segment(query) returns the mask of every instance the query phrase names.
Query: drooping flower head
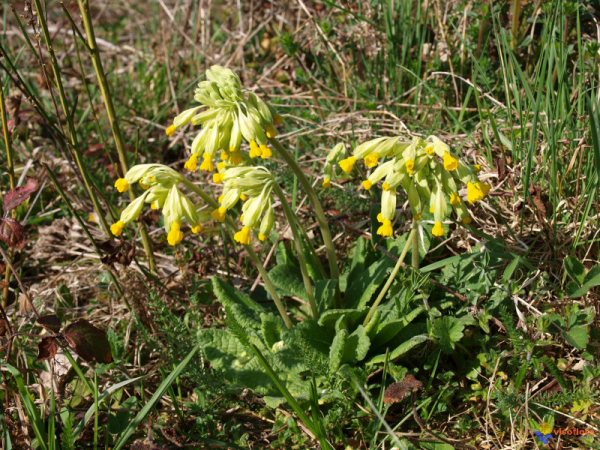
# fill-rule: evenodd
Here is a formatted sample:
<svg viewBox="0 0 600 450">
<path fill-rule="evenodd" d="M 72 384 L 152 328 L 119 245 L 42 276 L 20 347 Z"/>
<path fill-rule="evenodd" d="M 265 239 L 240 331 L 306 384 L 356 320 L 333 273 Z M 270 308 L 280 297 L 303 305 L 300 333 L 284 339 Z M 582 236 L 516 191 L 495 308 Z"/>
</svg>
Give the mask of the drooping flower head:
<svg viewBox="0 0 600 450">
<path fill-rule="evenodd" d="M 434 226 L 431 232 L 437 236 L 443 236 L 445 232 L 443 226 L 447 216 L 449 202 L 457 217 L 465 224 L 471 223 L 471 218 L 466 207 L 459 194 L 459 186 L 466 186 L 468 203 L 474 203 L 483 199 L 489 192 L 491 186 L 480 181 L 477 174 L 481 169 L 479 165 L 471 167 L 462 161 L 451 151 L 450 147 L 435 136 L 431 136 L 426 139 L 415 138 L 410 142 L 402 141 L 400 137 L 384 137 L 371 140 L 358 145 L 350 156 L 337 162 L 342 171 L 350 174 L 358 160 L 363 160 L 366 167 L 372 169 L 367 178 L 361 182 L 363 188 L 368 190 L 382 181 L 382 212 L 378 218 L 381 225 L 376 233 L 383 236 L 392 236 L 393 230 L 391 225 L 395 215 L 397 187 L 401 187 L 407 195 L 414 220 L 421 220 L 423 211 L 427 206 L 434 217 Z"/>
<path fill-rule="evenodd" d="M 119 220 L 111 226 L 111 232 L 116 236 L 120 235 L 125 225 L 137 219 L 141 213 L 144 203 L 148 203 L 155 210 L 161 210 L 164 218 L 165 229 L 168 234 L 168 241 L 170 245 L 175 245 L 182 241 L 183 235 L 181 230 L 182 220 L 186 220 L 194 233 L 199 233 L 202 229 L 195 206 L 187 196 L 179 190 L 178 185 L 182 180 L 182 176 L 174 170 L 166 166 L 158 164 L 143 164 L 132 167 L 123 178 L 116 181 L 115 185 L 120 192 L 125 192 L 121 189 L 126 185 L 129 186 L 137 182 L 144 189 L 144 193 L 131 202 L 121 213 Z"/>
<path fill-rule="evenodd" d="M 167 135 L 172 136 L 177 129 L 190 122 L 195 125 L 201 125 L 201 129 L 191 144 L 191 157 L 184 167 L 192 172 L 196 171 L 198 159 L 202 158 L 200 170 L 210 171 L 214 170 L 213 160 L 219 152 L 220 157 L 235 165 L 242 163 L 244 159 L 240 154 L 242 141 L 245 140 L 249 145 L 249 156 L 265 159 L 272 156 L 272 151 L 268 146 L 268 139 L 276 136 L 275 126 L 281 124 L 282 119 L 271 106 L 253 93 L 245 91 L 237 74 L 229 69 L 214 65 L 206 73 L 207 80 L 200 82 L 193 98 L 201 104 L 183 112 L 175 118 L 173 124 L 167 130 Z"/>
</svg>

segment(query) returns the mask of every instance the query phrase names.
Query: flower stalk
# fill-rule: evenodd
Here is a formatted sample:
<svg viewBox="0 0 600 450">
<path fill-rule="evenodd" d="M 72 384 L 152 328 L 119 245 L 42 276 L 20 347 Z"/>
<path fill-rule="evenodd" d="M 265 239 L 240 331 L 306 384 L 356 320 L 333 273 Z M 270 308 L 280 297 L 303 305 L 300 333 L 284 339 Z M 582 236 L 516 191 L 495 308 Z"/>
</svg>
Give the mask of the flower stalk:
<svg viewBox="0 0 600 450">
<path fill-rule="evenodd" d="M 402 252 L 386 283 L 379 294 L 368 313 L 363 324 L 365 328 L 386 294 L 395 278 L 409 250 L 413 246 L 415 234 L 418 236 L 418 222 L 413 219 L 413 226 Z M 413 249 L 413 265 L 415 261 L 414 253 L 418 254 L 418 247 Z"/>
<path fill-rule="evenodd" d="M 300 235 L 293 211 L 291 209 L 287 201 L 284 193 L 277 183 L 274 184 L 274 189 L 282 204 L 283 209 L 288 219 L 289 225 L 292 232 L 298 256 L 298 260 L 301 270 L 303 280 L 313 318 L 318 318 L 319 316 L 318 310 L 316 304 L 312 287 L 308 272 L 307 265 L 301 242 L 302 237 Z"/>
<path fill-rule="evenodd" d="M 294 158 L 281 144 L 276 138 L 268 138 L 271 144 L 277 152 L 285 161 L 295 174 L 300 182 L 314 210 L 316 218 L 320 228 L 326 250 L 328 257 L 330 272 L 331 279 L 339 279 L 339 270 L 337 264 L 337 259 L 331 234 L 326 217 L 323 210 L 320 202 L 311 184 L 299 166 Z"/>
<path fill-rule="evenodd" d="M 245 249 L 255 265 L 264 281 L 266 289 L 270 293 L 277 308 L 287 328 L 293 328 L 293 325 L 270 278 L 268 273 L 257 255 L 249 244 L 248 245 L 244 244 Z M 185 178 L 181 181 L 189 190 L 197 194 L 202 200 L 216 210 L 220 205 L 215 201 L 200 188 Z M 225 222 L 232 233 L 236 230 L 234 222 L 230 217 L 226 217 Z"/>
<path fill-rule="evenodd" d="M 87 38 L 87 45 L 91 56 L 94 69 L 96 74 L 108 117 L 119 158 L 122 171 L 125 174 L 128 170 L 128 166 L 123 139 L 119 123 L 117 119 L 107 79 L 102 64 L 96 40 L 89 9 L 89 2 L 86 0 L 78 0 L 78 3 L 82 17 Z M 140 235 L 146 255 L 151 271 L 155 271 L 156 267 L 151 243 L 146 228 L 144 224 L 140 224 L 139 229 Z M 135 195 L 132 189 L 129 193 L 130 200 L 134 200 Z M 39 0 L 34 1 L 39 2 Z"/>
</svg>

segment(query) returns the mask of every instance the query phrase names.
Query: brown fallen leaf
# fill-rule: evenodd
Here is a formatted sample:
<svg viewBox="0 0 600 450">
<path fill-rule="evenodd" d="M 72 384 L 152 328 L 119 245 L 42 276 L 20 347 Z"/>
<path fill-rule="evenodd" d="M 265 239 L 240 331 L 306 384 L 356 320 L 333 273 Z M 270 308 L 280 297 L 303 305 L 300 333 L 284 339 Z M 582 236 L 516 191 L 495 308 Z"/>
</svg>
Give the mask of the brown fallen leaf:
<svg viewBox="0 0 600 450">
<path fill-rule="evenodd" d="M 384 395 L 384 403 L 394 403 L 400 401 L 410 392 L 417 391 L 422 389 L 423 385 L 419 380 L 415 379 L 413 375 L 407 375 L 403 381 L 393 383 L 385 390 Z"/>
</svg>

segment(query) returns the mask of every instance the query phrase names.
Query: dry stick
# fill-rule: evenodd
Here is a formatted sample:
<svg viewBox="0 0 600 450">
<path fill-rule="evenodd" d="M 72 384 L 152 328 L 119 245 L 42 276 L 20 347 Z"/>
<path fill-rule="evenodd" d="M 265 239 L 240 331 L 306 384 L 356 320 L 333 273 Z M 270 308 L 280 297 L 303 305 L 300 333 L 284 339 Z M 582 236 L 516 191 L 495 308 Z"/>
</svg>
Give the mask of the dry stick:
<svg viewBox="0 0 600 450">
<path fill-rule="evenodd" d="M 0 82 L 0 113 L 6 152 L 8 171 L 11 189 L 15 189 L 15 180 L 13 158 L 11 140 L 9 133 L 5 105 L 3 87 Z M 10 280 L 10 270 L 7 265 L 5 272 L 4 280 L 7 284 L 3 291 L 2 299 L 0 304 L 3 308 L 6 304 L 8 296 L 8 284 Z M 13 254 L 13 249 L 11 248 L 9 252 L 9 256 L 12 260 Z M 14 210 L 12 213 L 14 219 Z"/>
<path fill-rule="evenodd" d="M 55 187 L 72 215 L 76 219 L 91 243 L 99 257 L 102 258 L 103 254 L 83 221 L 76 212 L 67 196 L 57 180 L 53 172 L 46 163 L 41 163 L 50 177 Z M 108 270 L 110 276 L 115 285 L 117 292 L 129 310 L 132 310 L 117 279 L 112 270 Z"/>
<path fill-rule="evenodd" d="M 46 45 L 48 50 L 61 105 L 67 121 L 69 132 L 70 143 L 73 150 L 77 166 L 82 176 L 87 191 L 93 204 L 103 229 L 107 236 L 111 236 L 110 230 L 105 218 L 96 194 L 92 187 L 92 183 L 88 173 L 83 163 L 83 159 L 80 150 L 72 115 L 69 110 L 66 96 L 62 82 L 60 70 L 54 50 L 42 7 L 39 0 L 34 0 L 35 6 Z"/>
<path fill-rule="evenodd" d="M 92 60 L 105 106 L 119 158 L 123 175 L 128 171 L 128 166 L 123 139 L 119 123 L 117 119 L 107 79 L 102 64 L 95 36 L 90 13 L 88 1 L 77 0 L 79 5 L 85 30 L 87 37 L 87 44 Z M 150 240 L 146 228 L 144 224 L 140 224 L 139 231 L 151 271 L 156 271 L 156 266 Z M 129 196 L 132 201 L 136 198 L 133 189 L 129 189 Z M 39 2 L 39 0 L 34 1 Z"/>
<path fill-rule="evenodd" d="M 266 289 L 270 293 L 277 308 L 287 328 L 293 328 L 293 325 L 286 312 L 267 271 L 266 270 L 257 254 L 255 253 L 250 245 L 244 245 L 247 252 L 257 268 L 264 281 Z M 189 189 L 198 195 L 206 203 L 216 209 L 220 205 L 200 188 L 188 180 L 187 179 L 183 179 L 182 183 Z M 230 230 L 235 231 L 235 225 L 233 221 L 230 217 L 226 217 L 226 223 Z"/>
<path fill-rule="evenodd" d="M 311 283 L 308 272 L 307 265 L 301 241 L 301 238 L 295 216 L 288 203 L 284 193 L 277 183 L 274 182 L 274 189 L 276 194 L 280 199 L 285 215 L 287 216 L 289 225 L 293 235 L 294 241 L 298 255 L 298 260 L 301 270 L 303 280 L 313 318 L 318 318 L 319 315 L 315 300 Z"/>
</svg>

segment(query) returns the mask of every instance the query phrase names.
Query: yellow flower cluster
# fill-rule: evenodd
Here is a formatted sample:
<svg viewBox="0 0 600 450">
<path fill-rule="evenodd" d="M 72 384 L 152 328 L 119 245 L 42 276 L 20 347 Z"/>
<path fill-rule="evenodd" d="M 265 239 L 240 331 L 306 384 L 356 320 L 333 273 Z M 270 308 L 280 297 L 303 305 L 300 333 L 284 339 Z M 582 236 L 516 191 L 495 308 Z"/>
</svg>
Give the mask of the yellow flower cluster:
<svg viewBox="0 0 600 450">
<path fill-rule="evenodd" d="M 467 201 L 472 204 L 483 199 L 489 193 L 491 186 L 480 181 L 477 174 L 482 168 L 478 165 L 471 167 L 459 159 L 443 141 L 433 135 L 425 139 L 415 138 L 410 142 L 401 141 L 401 137 L 384 137 L 371 140 L 357 146 L 350 157 L 336 161 L 343 172 L 350 173 L 358 160 L 362 159 L 367 167 L 373 169 L 362 183 L 362 187 L 367 191 L 382 180 L 382 211 L 378 218 L 381 225 L 376 233 L 383 236 L 393 236 L 392 222 L 395 214 L 397 189 L 400 187 L 406 192 L 414 219 L 421 220 L 424 205 L 429 205 L 429 210 L 434 216 L 435 222 L 432 232 L 435 236 L 444 236 L 443 222 L 447 216 L 449 202 L 457 217 L 465 224 L 471 223 L 471 218 L 465 205 L 459 195 L 459 186 L 467 185 Z M 329 157 L 334 160 L 340 156 L 332 150 Z M 326 166 L 325 180 L 332 170 Z"/>
<path fill-rule="evenodd" d="M 202 105 L 185 110 L 175 118 L 173 124 L 165 131 L 172 137 L 176 130 L 190 122 L 195 125 L 201 125 L 201 129 L 191 144 L 191 156 L 184 167 L 191 172 L 196 172 L 198 158 L 202 156 L 201 170 L 210 172 L 214 170 L 213 160 L 218 151 L 222 160 L 234 165 L 242 164 L 245 159 L 241 152 L 242 139 L 249 143 L 250 150 L 248 154 L 250 158 L 258 157 L 265 159 L 272 156 L 272 151 L 267 145 L 268 139 L 276 136 L 275 126 L 280 125 L 283 119 L 273 108 L 253 93 L 244 91 L 239 77 L 231 70 L 215 65 L 206 71 L 207 80 L 200 82 L 193 98 Z"/>
<path fill-rule="evenodd" d="M 241 244 L 249 245 L 251 238 L 251 230 L 258 228 L 259 232 L 258 236 L 261 241 L 267 240 L 274 223 L 274 213 L 272 205 L 272 192 L 275 181 L 269 170 L 260 166 L 256 167 L 250 166 L 244 167 L 224 166 L 219 169 L 219 178 L 223 185 L 223 193 L 218 200 L 221 206 L 211 212 L 212 218 L 219 222 L 223 222 L 226 218 L 227 212 L 233 208 L 239 200 L 243 201 L 241 220 L 243 227 L 234 235 L 234 239 Z"/>
<path fill-rule="evenodd" d="M 135 166 L 128 171 L 124 178 L 120 178 L 115 182 L 115 186 L 119 192 L 126 192 L 129 187 L 137 182 L 144 189 L 144 193 L 130 203 L 121 213 L 119 220 L 111 226 L 111 232 L 116 236 L 120 236 L 125 225 L 137 219 L 141 213 L 144 203 L 149 203 L 153 210 L 162 210 L 165 228 L 168 233 L 167 239 L 170 245 L 176 245 L 184 238 L 180 227 L 184 218 L 189 224 L 193 233 L 198 233 L 202 231 L 202 227 L 200 223 L 196 208 L 189 198 L 179 190 L 178 185 L 182 180 L 181 174 L 166 166 L 158 164 L 144 164 Z"/>
</svg>

